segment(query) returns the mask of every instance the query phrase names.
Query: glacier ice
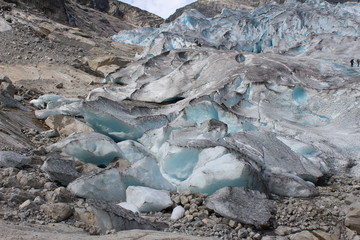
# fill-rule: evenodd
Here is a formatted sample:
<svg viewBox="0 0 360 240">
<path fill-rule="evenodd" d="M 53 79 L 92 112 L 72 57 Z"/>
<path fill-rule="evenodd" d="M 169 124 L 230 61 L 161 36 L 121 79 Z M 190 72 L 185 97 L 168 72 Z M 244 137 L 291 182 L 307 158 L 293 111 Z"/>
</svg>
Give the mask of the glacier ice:
<svg viewBox="0 0 360 240">
<path fill-rule="evenodd" d="M 54 152 L 63 152 L 70 156 L 72 156 L 83 162 L 87 163 L 91 163 L 95 165 L 107 165 L 116 158 L 122 156 L 122 152 L 115 142 L 110 138 L 102 134 L 94 132 L 85 132 L 83 133 L 74 133 L 62 140 L 61 140 L 54 144 L 49 146 L 47 150 Z"/>
<path fill-rule="evenodd" d="M 117 157 L 128 160 L 129 164 L 121 173 L 125 185 L 143 186 L 159 189 L 213 193 L 224 186 L 242 186 L 284 196 L 299 197 L 313 196 L 317 194 L 314 184 L 326 174 L 347 172 L 358 176 L 357 167 L 348 169 L 352 160 L 360 158 L 359 131 L 358 119 L 360 115 L 358 83 L 360 79 L 360 68 L 349 67 L 349 58 L 359 56 L 358 39 L 360 12 L 358 4 L 352 3 L 333 5 L 322 1 L 288 2 L 284 5 L 272 3 L 253 10 L 225 11 L 219 15 L 208 19 L 194 10 L 186 12 L 174 22 L 164 24 L 158 28 L 137 29 L 119 33 L 112 39 L 146 47 L 142 58 L 106 76 L 105 82 L 113 84 L 92 90 L 85 100 L 71 102 L 58 96 L 48 96 L 34 104 L 48 109 L 37 110 L 37 117 L 44 118 L 53 114 L 60 114 L 81 116 L 101 136 L 97 142 L 81 140 L 71 143 L 66 139 L 55 149 L 95 164 L 107 164 Z M 202 43 L 202 48 L 193 43 L 195 39 Z"/>
<path fill-rule="evenodd" d="M 134 204 L 127 202 L 120 202 L 122 203 L 118 203 L 117 205 L 125 209 L 132 211 L 134 213 L 140 213 L 138 208 Z"/>
<path fill-rule="evenodd" d="M 91 172 L 87 174 L 83 175 L 72 182 L 66 188 L 72 193 L 77 196 L 89 199 L 103 200 L 104 201 L 113 202 L 124 201 L 126 197 L 126 187 L 123 182 L 121 174 L 114 168 L 107 169 L 103 169 L 96 171 Z"/>
<path fill-rule="evenodd" d="M 157 190 L 145 187 L 139 187 L 131 186 L 126 189 L 126 201 L 133 204 L 138 207 L 139 211 L 142 212 L 152 212 L 160 211 L 169 207 L 172 205 L 172 201 L 170 197 L 170 195 L 168 191 L 161 190 Z"/>
<path fill-rule="evenodd" d="M 88 125 L 96 131 L 112 137 L 114 139 L 118 141 L 127 140 L 135 140 L 140 137 L 141 137 L 144 132 L 150 129 L 159 128 L 169 123 L 169 117 L 162 114 L 152 114 L 150 108 L 144 109 L 146 108 L 127 106 L 124 104 L 120 104 L 103 97 L 100 97 L 96 100 L 82 102 L 82 114 Z"/>
<path fill-rule="evenodd" d="M 215 147 L 217 148 L 203 150 L 200 154 L 199 161 L 192 173 L 186 180 L 180 183 L 178 187 L 179 191 L 190 190 L 193 192 L 197 192 L 211 194 L 221 188 L 230 186 L 245 187 L 252 189 L 259 189 L 264 190 L 261 185 L 261 181 L 258 173 L 248 164 L 239 157 L 234 154 L 230 153 L 223 147 Z"/>
<path fill-rule="evenodd" d="M 134 163 L 128 168 L 123 172 L 124 178 L 125 183 L 129 186 L 144 186 L 156 189 L 172 191 L 176 191 L 176 187 L 171 184 L 163 175 L 160 170 L 159 166 L 155 160 L 151 158 L 144 158 Z"/>
<path fill-rule="evenodd" d="M 44 109 L 36 110 L 35 113 L 36 117 L 40 119 L 45 119 L 50 116 L 53 115 L 58 115 L 58 114 L 74 116 L 79 116 L 80 114 L 80 102 L 83 100 L 76 98 L 69 98 L 61 96 L 54 94 L 46 94 L 41 96 L 37 99 L 31 100 L 30 103 L 39 108 L 46 108 Z"/>
<path fill-rule="evenodd" d="M 147 158 L 154 158 L 154 157 L 151 152 L 138 142 L 131 140 L 126 140 L 118 143 L 117 144 L 119 148 L 123 154 L 123 158 L 129 160 L 129 161 L 134 163 L 142 159 Z"/>
</svg>

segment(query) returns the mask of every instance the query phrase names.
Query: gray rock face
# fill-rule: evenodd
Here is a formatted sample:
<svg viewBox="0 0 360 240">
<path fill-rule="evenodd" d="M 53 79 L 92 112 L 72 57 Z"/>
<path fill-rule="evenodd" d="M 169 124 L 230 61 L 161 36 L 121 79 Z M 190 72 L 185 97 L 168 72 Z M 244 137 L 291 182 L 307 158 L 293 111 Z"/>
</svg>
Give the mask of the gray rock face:
<svg viewBox="0 0 360 240">
<path fill-rule="evenodd" d="M 185 11 L 191 9 L 195 9 L 197 10 L 205 16 L 208 17 L 213 17 L 216 15 L 220 14 L 223 9 L 225 8 L 229 9 L 234 10 L 241 8 L 245 8 L 250 9 L 257 6 L 262 2 L 266 2 L 264 1 L 249 1 L 245 0 L 245 1 L 230 0 L 223 1 L 225 0 L 199 0 L 195 2 L 194 2 L 176 10 L 177 11 L 166 19 L 167 22 L 170 22 L 174 20 L 178 17 Z"/>
<path fill-rule="evenodd" d="M 95 171 L 84 175 L 72 182 L 66 188 L 75 195 L 89 199 L 94 199 L 112 202 L 118 201 L 125 200 L 125 192 L 126 188 L 124 184 L 121 176 L 119 172 L 113 168 Z"/>
<path fill-rule="evenodd" d="M 162 18 L 153 14 L 133 6 L 120 1 L 98 0 L 90 0 L 86 1 L 82 0 L 76 0 L 81 4 L 85 4 L 90 7 L 109 14 L 127 22 L 133 25 L 140 27 L 155 27 L 164 22 Z"/>
<path fill-rule="evenodd" d="M 155 223 L 144 219 L 140 217 L 136 214 L 119 206 L 102 201 L 98 201 L 92 199 L 87 201 L 94 211 L 96 218 L 96 222 L 103 232 L 107 230 L 115 229 L 117 231 L 137 229 L 150 230 L 161 230 L 165 228 L 164 224 Z"/>
<path fill-rule="evenodd" d="M 31 158 L 17 153 L 16 152 L 6 151 L 0 151 L 0 166 L 3 167 L 11 167 L 16 168 L 21 167 L 30 163 L 31 162 Z"/>
<path fill-rule="evenodd" d="M 221 13 L 221 11 L 225 8 L 233 10 L 240 9 L 240 8 L 247 9 L 251 9 L 265 3 L 271 2 L 267 0 L 244 0 L 240 1 L 236 0 L 199 0 L 176 10 L 176 12 L 169 17 L 166 21 L 169 22 L 174 20 L 178 17 L 185 11 L 191 9 L 196 9 L 207 17 L 212 17 L 216 15 Z M 348 0 L 326 0 L 331 3 L 345 2 Z M 277 0 L 274 2 L 280 3 L 284 3 L 284 0 Z"/>
<path fill-rule="evenodd" d="M 265 194 L 263 194 L 257 191 L 254 191 L 239 187 L 227 187 L 219 190 L 213 194 L 209 196 L 206 200 L 206 206 L 222 216 L 232 219 L 244 224 L 248 224 L 253 225 L 256 227 L 267 227 L 271 226 L 272 222 L 273 214 L 274 210 L 274 206 L 272 201 L 267 199 Z"/>
<path fill-rule="evenodd" d="M 15 88 L 9 78 L 0 74 L 0 107 L 17 108 L 22 110 L 29 111 L 29 109 L 28 108 L 24 106 L 16 100 L 14 98 Z M 0 29 L 1 27 L 1 21 L 0 23 Z"/>
<path fill-rule="evenodd" d="M 53 155 L 49 156 L 42 166 L 41 170 L 45 171 L 53 181 L 57 181 L 61 183 L 62 185 L 66 186 L 71 182 L 77 178 L 80 177 L 80 173 L 76 171 L 75 167 L 75 163 L 74 159 L 71 158 L 67 158 L 63 157 L 58 154 L 51 154 Z"/>
</svg>

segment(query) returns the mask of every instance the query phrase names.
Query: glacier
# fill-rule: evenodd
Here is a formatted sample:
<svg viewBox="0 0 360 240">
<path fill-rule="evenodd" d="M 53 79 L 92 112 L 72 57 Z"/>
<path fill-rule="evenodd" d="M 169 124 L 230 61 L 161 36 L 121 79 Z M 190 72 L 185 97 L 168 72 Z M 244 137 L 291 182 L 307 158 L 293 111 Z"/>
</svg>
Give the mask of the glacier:
<svg viewBox="0 0 360 240">
<path fill-rule="evenodd" d="M 264 52 L 282 52 L 295 49 L 300 52 L 306 49 L 306 43 L 312 34 L 334 33 L 349 36 L 358 36 L 359 28 L 359 6 L 353 3 L 333 5 L 324 1 L 308 0 L 305 4 L 295 1 L 287 1 L 282 5 L 274 3 L 261 6 L 253 10 L 247 10 L 233 11 L 226 9 L 219 15 L 209 19 L 205 18 L 202 14 L 195 10 L 191 10 L 186 12 L 174 21 L 163 25 L 159 28 L 151 28 L 123 31 L 112 37 L 112 40 L 146 47 L 143 56 L 155 56 L 163 52 L 176 49 L 196 48 L 195 39 L 201 43 L 203 47 L 210 48 L 233 50 L 240 50 L 257 53 Z"/>
<path fill-rule="evenodd" d="M 307 1 L 303 3 L 289 1 L 282 5 L 272 3 L 253 10 L 225 11 L 212 18 L 206 18 L 194 10 L 187 11 L 173 22 L 164 24 L 157 28 L 148 28 L 123 31 L 111 38 L 116 41 L 143 46 L 145 50 L 139 59 L 106 76 L 104 80 L 105 86 L 92 90 L 85 99 L 67 99 L 56 96 L 46 96 L 32 103 L 41 108 L 36 115 L 42 119 L 52 115 L 69 115 L 81 117 L 96 133 L 96 138 L 90 138 L 85 135 L 71 136 L 49 148 L 53 151 L 62 151 L 85 162 L 107 166 L 116 158 L 125 159 L 132 164 L 120 173 L 125 186 L 143 186 L 161 190 L 198 192 L 211 194 L 224 187 L 243 187 L 281 196 L 306 197 L 318 195 L 314 186 L 321 179 L 333 174 L 346 174 L 359 177 L 360 142 L 359 121 L 359 93 L 360 68 L 350 66 L 349 60 L 360 55 L 358 46 L 360 27 L 360 5 L 352 3 L 332 5 L 323 1 Z M 201 46 L 194 44 L 194 38 L 200 42 Z"/>
</svg>

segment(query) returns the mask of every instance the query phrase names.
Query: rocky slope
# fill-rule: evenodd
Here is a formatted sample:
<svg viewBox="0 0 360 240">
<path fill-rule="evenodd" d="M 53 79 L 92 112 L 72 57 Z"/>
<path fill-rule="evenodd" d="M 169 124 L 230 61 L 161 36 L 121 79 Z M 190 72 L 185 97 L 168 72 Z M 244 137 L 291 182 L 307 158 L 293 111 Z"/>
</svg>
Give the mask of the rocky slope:
<svg viewBox="0 0 360 240">
<path fill-rule="evenodd" d="M 195 2 L 185 6 L 176 10 L 176 12 L 167 18 L 165 22 L 170 22 L 174 20 L 178 17 L 182 15 L 186 10 L 195 9 L 207 17 L 213 17 L 216 15 L 221 13 L 222 9 L 226 8 L 231 10 L 242 9 L 240 8 L 247 9 L 252 9 L 266 3 L 268 3 L 272 1 L 264 0 L 228 0 L 230 1 L 222 0 L 199 0 Z M 329 0 L 327 1 L 334 4 L 339 3 L 343 3 L 349 0 Z M 276 2 L 281 4 L 285 2 L 284 0 L 276 0 Z M 304 2 L 303 0 L 299 2 Z"/>
<path fill-rule="evenodd" d="M 127 29 L 131 29 L 135 27 L 150 27 L 157 26 L 163 22 L 163 19 L 155 15 L 139 9 L 130 5 L 115 0 L 87 1 L 77 0 L 72 0 L 40 1 L 8 0 L 4 2 L 14 4 L 25 11 L 29 11 L 40 16 L 44 16 L 59 23 L 79 28 L 90 33 L 106 37 L 110 36 L 121 30 Z"/>
<path fill-rule="evenodd" d="M 23 8 L 1 1 L 0 36 L 2 43 L 0 47 L 0 208 L 0 239 L 12 239 L 18 235 L 25 239 L 56 239 L 93 238 L 87 234 L 106 234 L 95 238 L 106 239 L 292 239 L 359 239 L 359 179 L 357 174 L 358 146 L 358 92 L 359 68 L 350 66 L 349 57 L 358 55 L 356 30 L 359 20 L 355 10 L 358 6 L 341 6 L 323 11 L 327 4 L 321 3 L 323 17 L 315 18 L 317 5 L 288 5 L 291 18 L 275 14 L 268 18 L 264 11 L 271 9 L 271 14 L 284 7 L 275 5 L 259 9 L 254 15 L 225 13 L 222 24 L 213 24 L 192 11 L 171 25 L 163 26 L 167 31 L 156 29 L 145 38 L 132 39 L 137 46 L 113 41 L 103 37 L 101 30 L 110 34 L 111 30 L 86 27 L 81 29 L 55 22 L 34 9 L 25 13 Z M 110 11 L 100 1 L 86 1 L 87 6 L 73 5 L 92 15 Z M 239 39 L 236 32 L 258 26 L 253 38 Z M 196 36 L 204 45 L 193 43 L 194 35 L 204 30 L 219 32 L 219 38 L 205 34 Z M 262 20 L 258 22 L 249 21 L 234 26 L 229 19 L 236 19 L 240 16 Z M 338 25 L 337 16 L 349 11 L 354 17 Z M 307 21 L 318 19 L 333 20 L 320 24 L 299 24 L 298 18 Z M 262 46 L 261 48 L 235 49 L 244 42 L 249 46 Z M 341 32 L 326 32 L 329 22 L 332 29 L 341 25 Z M 267 35 L 268 39 L 257 39 L 268 28 L 274 28 Z M 132 229 L 163 229 L 159 233 L 147 230 L 116 231 Z M 222 25 L 228 33 L 225 40 L 218 25 Z M 113 205 L 120 202 L 134 213 Z M 184 18 L 187 34 L 176 34 L 182 31 Z M 263 44 L 269 39 L 273 40 L 273 46 Z M 285 33 L 285 25 L 292 29 Z M 141 36 L 143 30 L 134 30 Z"/>
<path fill-rule="evenodd" d="M 232 10 L 234 10 L 242 8 L 248 9 L 252 9 L 258 6 L 263 2 L 259 1 L 250 1 L 244 0 L 246 1 L 238 0 L 225 1 L 221 0 L 200 0 L 193 3 L 187 5 L 181 8 L 177 9 L 175 13 L 170 16 L 166 19 L 166 22 L 170 22 L 174 20 L 183 14 L 186 10 L 195 9 L 197 10 L 205 16 L 208 17 L 213 17 L 216 15 L 220 14 L 223 9 L 226 8 Z"/>
</svg>

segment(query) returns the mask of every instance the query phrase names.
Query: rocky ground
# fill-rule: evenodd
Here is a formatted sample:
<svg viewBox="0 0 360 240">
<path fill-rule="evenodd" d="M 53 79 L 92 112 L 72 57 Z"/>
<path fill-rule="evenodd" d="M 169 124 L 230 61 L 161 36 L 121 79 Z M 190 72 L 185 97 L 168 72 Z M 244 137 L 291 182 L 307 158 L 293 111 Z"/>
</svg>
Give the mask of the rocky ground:
<svg viewBox="0 0 360 240">
<path fill-rule="evenodd" d="M 44 122 L 34 121 L 33 108 L 28 101 L 46 93 L 55 93 L 71 97 L 85 97 L 89 90 L 99 86 L 104 75 L 135 59 L 135 54 L 141 50 L 137 47 L 121 44 L 113 43 L 104 38 L 91 36 L 78 29 L 59 24 L 34 15 L 28 15 L 12 6 L 9 8 L 2 7 L 0 18 L 5 20 L 13 29 L 0 33 L 0 74 L 9 78 L 13 84 L 15 97 L 28 111 L 1 104 L 2 122 L 0 128 L 0 138 L 9 138 L 15 136 L 13 141 L 2 140 L 1 150 L 12 150 L 30 157 L 32 161 L 21 167 L 0 168 L 0 239 L 87 239 L 100 233 L 94 222 L 94 216 L 86 200 L 72 195 L 65 187 L 53 181 L 40 168 L 47 157 L 46 146 L 59 140 L 67 134 L 53 135 L 45 134 L 49 127 Z M 276 207 L 273 226 L 267 229 L 257 229 L 220 216 L 205 206 L 206 195 L 187 192 L 172 194 L 173 205 L 184 206 L 185 216 L 178 220 L 170 220 L 171 213 L 170 209 L 155 213 L 141 214 L 144 218 L 157 222 L 164 222 L 168 224 L 164 232 L 138 231 L 127 231 L 121 232 L 109 231 L 99 239 L 199 239 L 206 236 L 212 239 L 289 239 L 293 240 L 308 239 L 320 240 L 327 239 L 360 239 L 357 235 L 360 231 L 360 191 L 360 179 L 333 176 L 317 186 L 319 196 L 309 199 L 273 197 Z M 87 172 L 96 168 L 76 161 L 76 167 L 79 172 Z M 12 129 L 11 121 L 15 119 L 15 113 L 23 117 L 24 122 Z M 26 117 L 25 112 L 32 115 Z"/>
</svg>

